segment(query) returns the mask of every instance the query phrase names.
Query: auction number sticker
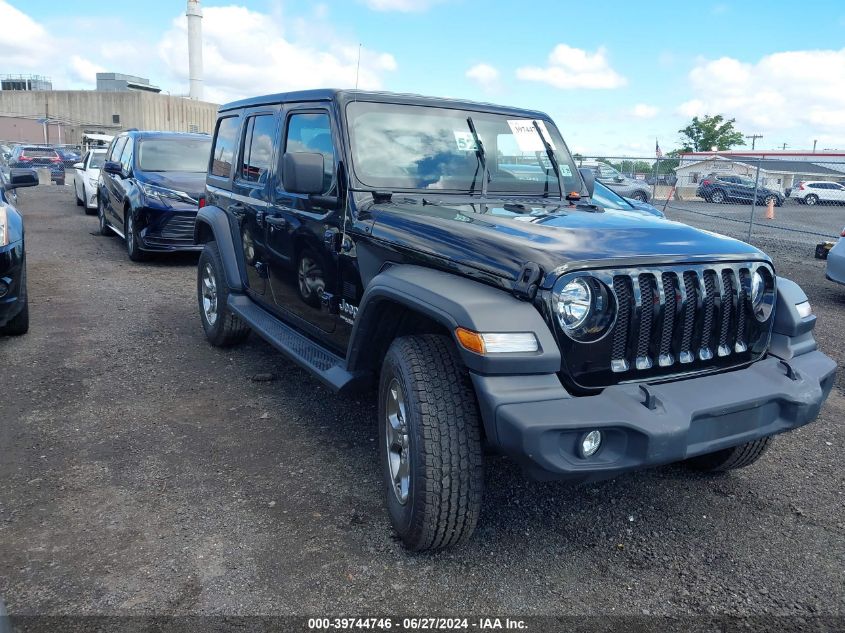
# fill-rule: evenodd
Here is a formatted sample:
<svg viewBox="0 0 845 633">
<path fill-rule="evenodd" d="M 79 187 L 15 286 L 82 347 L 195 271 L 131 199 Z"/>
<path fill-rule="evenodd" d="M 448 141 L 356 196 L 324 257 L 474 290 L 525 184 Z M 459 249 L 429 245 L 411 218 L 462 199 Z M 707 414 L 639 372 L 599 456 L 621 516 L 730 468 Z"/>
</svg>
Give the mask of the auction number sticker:
<svg viewBox="0 0 845 633">
<path fill-rule="evenodd" d="M 468 131 L 461 131 L 455 130 L 453 131 L 458 151 L 473 152 L 477 151 L 477 146 L 473 134 Z"/>
<path fill-rule="evenodd" d="M 537 131 L 532 120 L 506 120 L 509 126 L 518 146 L 521 151 L 528 152 L 545 151 L 545 147 L 540 136 Z M 554 143 L 545 125 L 544 121 L 541 120 L 537 122 L 543 136 L 549 144 L 552 150 L 556 150 Z"/>
</svg>

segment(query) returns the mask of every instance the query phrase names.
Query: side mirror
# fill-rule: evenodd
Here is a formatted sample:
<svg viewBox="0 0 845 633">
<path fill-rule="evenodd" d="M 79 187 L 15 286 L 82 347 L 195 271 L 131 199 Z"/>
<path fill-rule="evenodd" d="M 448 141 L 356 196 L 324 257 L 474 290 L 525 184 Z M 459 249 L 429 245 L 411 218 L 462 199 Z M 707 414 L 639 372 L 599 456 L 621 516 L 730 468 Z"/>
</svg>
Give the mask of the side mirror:
<svg viewBox="0 0 845 633">
<path fill-rule="evenodd" d="M 84 169 L 84 165 L 83 162 L 78 162 L 74 164 L 73 163 L 73 168 L 79 170 L 80 170 Z"/>
<path fill-rule="evenodd" d="M 294 153 L 288 152 L 283 155 L 282 164 L 283 183 L 286 191 L 291 193 L 308 194 L 319 194 L 323 192 L 324 157 L 321 153 L 299 152 Z"/>
<path fill-rule="evenodd" d="M 595 187 L 595 174 L 592 169 L 586 168 L 580 168 L 579 170 L 586 186 L 589 198 L 593 196 Z"/>
<path fill-rule="evenodd" d="M 116 161 L 106 161 L 103 166 L 103 171 L 110 174 L 117 175 L 122 175 L 122 166 L 120 162 Z"/>
<path fill-rule="evenodd" d="M 5 183 L 4 188 L 7 191 L 19 188 L 37 186 L 39 182 L 38 176 L 35 170 L 23 168 L 14 168 L 10 170 L 8 182 Z"/>
</svg>

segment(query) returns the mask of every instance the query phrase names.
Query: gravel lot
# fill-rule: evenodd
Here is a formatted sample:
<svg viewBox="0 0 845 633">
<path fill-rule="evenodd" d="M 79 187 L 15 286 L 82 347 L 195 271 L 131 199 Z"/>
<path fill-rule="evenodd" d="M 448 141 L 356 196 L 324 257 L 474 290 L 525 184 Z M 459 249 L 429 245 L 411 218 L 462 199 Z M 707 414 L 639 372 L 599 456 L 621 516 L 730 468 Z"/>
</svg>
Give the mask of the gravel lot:
<svg viewBox="0 0 845 633">
<path fill-rule="evenodd" d="M 0 339 L 3 394 L 0 400 L 0 592 L 12 614 L 564 614 L 620 614 L 845 615 L 845 529 L 843 460 L 845 404 L 842 373 L 818 422 L 778 440 L 764 461 L 722 478 L 694 475 L 680 467 L 667 467 L 589 486 L 529 483 L 508 460 L 490 459 L 481 526 L 468 546 L 434 555 L 409 555 L 393 537 L 383 510 L 377 467 L 375 412 L 370 400 L 338 399 L 255 337 L 242 347 L 221 352 L 205 343 L 194 302 L 195 257 L 166 257 L 142 266 L 129 262 L 120 239 L 95 236 L 96 221 L 74 206 L 71 188 L 45 187 L 20 192 L 20 207 L 26 218 L 32 329 L 26 337 Z M 842 365 L 845 354 L 841 325 L 845 307 L 845 288 L 824 281 L 824 263 L 813 259 L 810 239 L 800 248 L 788 240 L 772 242 L 778 272 L 802 282 L 820 319 L 816 334 L 822 348 Z"/>
</svg>

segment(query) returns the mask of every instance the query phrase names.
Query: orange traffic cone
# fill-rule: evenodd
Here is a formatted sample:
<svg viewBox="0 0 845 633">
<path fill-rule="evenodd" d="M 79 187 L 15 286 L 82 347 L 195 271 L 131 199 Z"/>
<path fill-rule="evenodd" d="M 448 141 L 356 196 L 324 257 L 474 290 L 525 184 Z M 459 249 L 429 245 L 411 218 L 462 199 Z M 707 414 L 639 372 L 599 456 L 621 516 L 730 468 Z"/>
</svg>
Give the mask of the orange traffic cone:
<svg viewBox="0 0 845 633">
<path fill-rule="evenodd" d="M 771 220 L 775 219 L 774 206 L 774 200 L 770 198 L 767 205 L 766 214 L 766 219 Z"/>
</svg>

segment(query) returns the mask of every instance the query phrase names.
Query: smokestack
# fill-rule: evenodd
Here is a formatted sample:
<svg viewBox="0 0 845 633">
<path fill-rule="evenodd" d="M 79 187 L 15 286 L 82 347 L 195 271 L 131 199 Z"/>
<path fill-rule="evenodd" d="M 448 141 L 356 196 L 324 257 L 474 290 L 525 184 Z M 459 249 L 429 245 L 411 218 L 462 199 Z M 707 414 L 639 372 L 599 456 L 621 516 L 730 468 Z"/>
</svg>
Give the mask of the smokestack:
<svg viewBox="0 0 845 633">
<path fill-rule="evenodd" d="M 190 94 L 190 99 L 203 100 L 203 94 L 202 28 L 202 11 L 200 7 L 200 0 L 187 0 L 187 8 L 186 13 L 188 24 L 188 39 Z"/>
</svg>

